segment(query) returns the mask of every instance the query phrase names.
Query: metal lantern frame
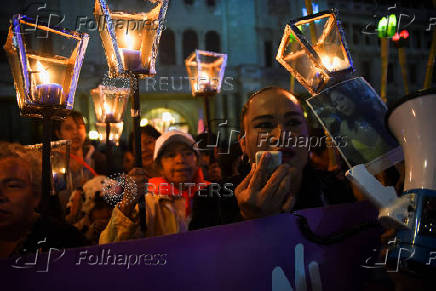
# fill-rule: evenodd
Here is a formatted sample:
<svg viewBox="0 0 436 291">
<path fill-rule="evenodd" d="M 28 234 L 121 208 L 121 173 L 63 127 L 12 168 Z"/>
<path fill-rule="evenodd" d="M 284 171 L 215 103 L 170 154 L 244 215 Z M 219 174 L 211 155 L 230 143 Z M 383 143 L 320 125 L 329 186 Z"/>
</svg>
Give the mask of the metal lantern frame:
<svg viewBox="0 0 436 291">
<path fill-rule="evenodd" d="M 276 60 L 288 70 L 312 95 L 318 93 L 333 83 L 346 78 L 354 71 L 353 63 L 343 29 L 340 22 L 337 17 L 338 13 L 336 9 L 332 9 L 315 14 L 306 16 L 290 22 L 285 28 L 283 36 L 277 53 Z M 298 27 L 302 25 L 315 23 L 315 21 L 323 19 L 328 17 L 327 29 L 325 28 L 317 43 L 319 43 L 327 37 L 327 33 L 331 31 L 331 27 L 334 25 L 339 33 L 341 44 L 341 50 L 344 56 L 346 56 L 349 66 L 342 70 L 329 70 L 323 63 L 320 57 L 309 40 L 304 35 Z M 295 54 L 295 58 L 301 55 L 307 55 L 311 65 L 319 74 L 321 81 L 318 87 L 315 88 L 307 82 L 305 77 L 288 63 L 283 56 L 284 56 L 286 47 L 290 40 L 293 41 L 297 41 L 300 46 L 300 51 Z"/>
<path fill-rule="evenodd" d="M 81 68 L 89 39 L 89 35 L 87 34 L 56 27 L 50 27 L 42 24 L 40 20 L 35 20 L 24 15 L 20 14 L 16 14 L 12 18 L 7 40 L 4 47 L 7 53 L 14 79 L 14 84 L 17 94 L 17 102 L 22 116 L 43 118 L 62 119 L 66 117 L 73 108 L 74 101 L 74 97 Z M 54 34 L 58 36 L 76 40 L 77 44 L 72 50 L 71 57 L 64 57 L 71 67 L 71 80 L 64 79 L 62 84 L 56 84 L 61 86 L 60 99 L 64 101 L 59 104 L 39 102 L 35 102 L 35 88 L 31 76 L 42 72 L 31 68 L 29 57 L 33 54 L 33 58 L 37 59 L 37 63 L 44 58 L 54 62 L 59 61 L 59 57 L 52 52 L 48 57 L 46 52 L 37 52 L 26 46 L 26 42 L 33 40 L 26 36 L 32 33 L 36 35 L 39 31 L 48 34 Z M 22 31 L 21 25 L 33 27 L 33 31 Z M 67 72 L 65 77 L 68 77 Z M 33 67 L 37 66 L 32 64 Z M 33 37 L 38 38 L 38 36 Z"/>
<path fill-rule="evenodd" d="M 224 75 L 227 63 L 227 54 L 213 52 L 211 51 L 200 50 L 196 49 L 191 55 L 186 58 L 185 63 L 186 68 L 189 76 L 192 90 L 192 95 L 194 96 L 215 95 L 220 93 L 221 89 L 222 82 Z M 210 67 L 213 71 L 212 67 L 219 68 L 219 72 L 217 77 L 213 76 L 207 80 L 210 87 L 205 90 L 200 90 L 199 85 L 200 81 L 203 79 L 199 76 L 201 71 L 206 73 L 203 67 Z M 213 63 L 209 64 L 202 63 L 201 58 L 205 58 L 203 57 L 208 58 L 206 57 L 217 58 Z M 216 79 L 218 80 L 214 85 L 211 81 L 211 79 Z"/>
<path fill-rule="evenodd" d="M 158 53 L 158 48 L 164 21 L 168 7 L 169 0 L 161 0 L 147 1 L 154 3 L 162 3 L 158 10 L 160 11 L 153 13 L 158 17 L 152 21 L 157 21 L 156 30 L 151 48 L 151 57 L 148 72 L 142 72 L 129 71 L 125 66 L 120 51 L 120 41 L 117 37 L 115 31 L 117 25 L 114 24 L 114 14 L 118 14 L 119 17 L 124 18 L 128 21 L 132 19 L 136 21 L 138 17 L 145 17 L 145 13 L 133 13 L 131 14 L 120 11 L 111 11 L 107 0 L 96 0 L 94 12 L 96 18 L 101 14 L 104 18 L 104 29 L 100 31 L 100 34 L 105 52 L 109 68 L 109 74 L 112 76 L 118 76 L 127 73 L 132 73 L 141 78 L 149 77 L 156 74 L 155 64 Z M 126 34 L 128 34 L 128 28 L 127 26 Z M 149 19 L 144 19 L 142 20 L 146 21 Z"/>
</svg>

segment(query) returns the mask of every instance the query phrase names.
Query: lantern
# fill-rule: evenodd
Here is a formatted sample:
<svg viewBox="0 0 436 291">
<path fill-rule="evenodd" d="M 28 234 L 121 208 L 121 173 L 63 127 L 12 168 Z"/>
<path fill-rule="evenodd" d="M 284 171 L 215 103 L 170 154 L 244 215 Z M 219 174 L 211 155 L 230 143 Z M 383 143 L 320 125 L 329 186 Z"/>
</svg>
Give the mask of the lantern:
<svg viewBox="0 0 436 291">
<path fill-rule="evenodd" d="M 120 88 L 101 85 L 91 91 L 91 95 L 93 99 L 94 103 L 95 112 L 97 121 L 101 123 L 106 123 L 104 122 L 113 123 L 117 123 L 122 122 L 123 118 L 123 114 L 125 110 L 131 90 L 128 88 Z"/>
<path fill-rule="evenodd" d="M 65 117 L 73 107 L 74 97 L 78 79 L 89 37 L 86 33 L 80 33 L 46 26 L 23 15 L 13 15 L 7 40 L 4 48 L 8 57 L 14 81 L 19 109 L 22 116 L 31 117 L 44 117 L 59 119 Z"/>
<path fill-rule="evenodd" d="M 60 140 L 58 141 L 54 141 L 50 143 L 51 150 L 50 151 L 50 166 L 49 170 L 50 184 L 49 182 L 50 195 L 48 199 L 49 209 L 51 214 L 58 214 L 63 212 L 67 203 L 72 190 L 72 178 L 70 170 L 70 156 L 71 140 Z M 25 146 L 29 150 L 40 156 L 43 149 L 43 144 L 38 144 Z"/>
<path fill-rule="evenodd" d="M 96 128 L 98 132 L 98 139 L 101 141 L 111 141 L 116 145 L 118 145 L 122 134 L 123 128 L 123 122 L 115 123 L 110 123 L 109 126 L 109 135 L 107 135 L 107 128 L 106 123 L 102 123 L 98 122 L 96 124 Z"/>
<path fill-rule="evenodd" d="M 111 86 L 105 86 L 101 85 L 96 88 L 91 90 L 91 95 L 93 99 L 96 117 L 97 121 L 96 125 L 100 140 L 104 140 L 106 144 L 106 159 L 108 168 L 111 169 L 112 161 L 112 150 L 110 141 L 113 141 L 117 146 L 123 129 L 123 116 L 131 90 L 130 88 L 126 88 Z M 108 79 L 115 83 L 118 79 Z"/>
<path fill-rule="evenodd" d="M 185 61 L 185 63 L 192 89 L 192 95 L 197 96 L 207 94 L 215 95 L 220 92 L 227 60 L 227 54 L 221 54 L 209 51 L 195 50 Z"/>
<path fill-rule="evenodd" d="M 94 14 L 97 21 L 102 28 L 100 34 L 108 63 L 110 75 L 119 75 L 126 72 L 130 72 L 143 78 L 152 75 L 156 74 L 155 65 L 158 49 L 159 42 L 168 5 L 168 0 L 148 0 L 144 1 L 143 11 L 130 13 L 127 11 L 119 11 L 111 10 L 107 0 L 96 0 Z"/>
<path fill-rule="evenodd" d="M 347 78 L 353 72 L 353 65 L 352 61 L 341 25 L 337 18 L 337 14 L 336 10 L 330 10 L 301 18 L 295 21 L 286 26 L 276 58 L 278 62 L 284 66 L 310 93 L 314 94 L 318 93 L 329 85 Z"/>
</svg>

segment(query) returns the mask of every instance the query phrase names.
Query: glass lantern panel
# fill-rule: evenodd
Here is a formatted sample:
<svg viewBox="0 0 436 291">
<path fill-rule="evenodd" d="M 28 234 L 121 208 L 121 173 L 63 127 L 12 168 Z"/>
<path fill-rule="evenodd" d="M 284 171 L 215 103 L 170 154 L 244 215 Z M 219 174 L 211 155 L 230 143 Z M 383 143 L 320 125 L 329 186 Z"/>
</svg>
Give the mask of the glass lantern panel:
<svg viewBox="0 0 436 291">
<path fill-rule="evenodd" d="M 196 53 L 195 51 L 186 59 L 185 64 L 190 82 L 190 83 L 192 90 L 192 94 L 195 95 L 196 89 L 198 87 L 197 84 L 198 69 L 198 65 L 196 61 Z"/>
<path fill-rule="evenodd" d="M 298 81 L 311 93 L 319 92 L 326 84 L 329 79 L 329 77 L 323 69 L 317 65 L 309 50 L 303 45 L 294 33 L 287 25 L 278 51 L 277 59 L 287 70 L 293 74 Z"/>
<path fill-rule="evenodd" d="M 110 129 L 109 140 L 114 142 L 117 146 L 123 131 L 123 122 L 118 122 L 120 123 L 110 123 Z M 96 128 L 98 132 L 99 136 L 99 140 L 105 142 L 106 140 L 106 123 L 96 123 Z"/>
<path fill-rule="evenodd" d="M 51 142 L 51 156 L 52 178 L 52 192 L 58 195 L 62 206 L 64 208 L 68 201 L 69 195 L 72 190 L 72 181 L 70 173 L 70 156 L 71 140 L 61 140 L 57 141 Z M 34 145 L 29 145 L 25 147 L 31 151 L 40 156 L 42 155 L 42 144 L 38 144 Z"/>
<path fill-rule="evenodd" d="M 322 63 L 329 72 L 341 71 L 350 68 L 351 66 L 346 50 L 344 46 L 342 37 L 339 30 L 338 24 L 334 15 L 335 14 L 323 14 L 308 20 L 302 20 L 295 23 L 295 24 L 300 30 L 303 35 L 310 45 L 318 55 Z"/>
</svg>

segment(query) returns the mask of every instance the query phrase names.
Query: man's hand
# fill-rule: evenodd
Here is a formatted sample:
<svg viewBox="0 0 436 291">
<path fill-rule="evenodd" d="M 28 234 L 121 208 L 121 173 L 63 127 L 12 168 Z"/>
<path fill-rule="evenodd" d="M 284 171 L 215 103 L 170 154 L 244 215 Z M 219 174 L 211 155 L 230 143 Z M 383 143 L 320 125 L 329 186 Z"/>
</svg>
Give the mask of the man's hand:
<svg viewBox="0 0 436 291">
<path fill-rule="evenodd" d="M 140 197 L 146 194 L 146 186 L 147 178 L 145 172 L 143 168 L 134 168 L 127 174 L 132 177 L 135 182 L 137 189 L 136 195 L 127 195 L 127 193 L 124 193 L 122 201 L 118 203 L 119 210 L 120 209 L 126 217 L 130 217 L 133 210 Z M 120 191 L 129 191 L 129 189 L 120 189 Z"/>
<path fill-rule="evenodd" d="M 235 189 L 235 193 L 241 213 L 244 219 L 253 219 L 283 212 L 289 212 L 295 204 L 295 196 L 297 187 L 295 187 L 301 179 L 302 173 L 297 173 L 297 169 L 291 168 L 289 164 L 282 164 L 275 170 L 270 178 L 266 182 L 267 176 L 267 166 L 271 158 L 271 154 L 267 152 L 262 155 L 259 165 L 256 167 L 254 163 L 250 172 L 240 185 Z"/>
</svg>

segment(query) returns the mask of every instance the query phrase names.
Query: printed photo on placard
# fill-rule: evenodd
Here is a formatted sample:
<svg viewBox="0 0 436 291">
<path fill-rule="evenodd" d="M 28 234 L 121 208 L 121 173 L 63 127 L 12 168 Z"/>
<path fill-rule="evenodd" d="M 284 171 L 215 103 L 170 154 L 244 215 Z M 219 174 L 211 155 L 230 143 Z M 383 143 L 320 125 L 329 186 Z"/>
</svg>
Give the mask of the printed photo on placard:
<svg viewBox="0 0 436 291">
<path fill-rule="evenodd" d="M 341 143 L 336 143 L 336 146 L 350 167 L 360 164 L 366 164 L 380 159 L 391 153 L 400 153 L 400 157 L 394 159 L 389 158 L 388 164 L 393 164 L 402 159 L 401 154 L 401 150 L 398 143 L 388 131 L 385 125 L 384 117 L 387 109 L 383 102 L 371 86 L 362 78 L 355 78 L 332 87 L 307 100 L 307 103 L 323 126 L 335 140 L 340 140 L 336 137 L 341 137 Z"/>
</svg>

